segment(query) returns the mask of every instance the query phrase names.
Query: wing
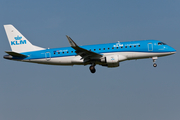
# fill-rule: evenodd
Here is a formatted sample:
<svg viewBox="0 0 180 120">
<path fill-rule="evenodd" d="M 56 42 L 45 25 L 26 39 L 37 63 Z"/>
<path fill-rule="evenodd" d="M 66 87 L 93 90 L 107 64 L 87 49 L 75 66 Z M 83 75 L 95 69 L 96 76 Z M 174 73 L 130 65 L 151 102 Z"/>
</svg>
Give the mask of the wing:
<svg viewBox="0 0 180 120">
<path fill-rule="evenodd" d="M 83 58 L 80 59 L 90 59 L 94 57 L 102 57 L 103 55 L 90 51 L 80 47 L 68 36 L 66 35 L 67 38 L 69 42 L 71 47 L 76 50 L 75 52 Z"/>
</svg>

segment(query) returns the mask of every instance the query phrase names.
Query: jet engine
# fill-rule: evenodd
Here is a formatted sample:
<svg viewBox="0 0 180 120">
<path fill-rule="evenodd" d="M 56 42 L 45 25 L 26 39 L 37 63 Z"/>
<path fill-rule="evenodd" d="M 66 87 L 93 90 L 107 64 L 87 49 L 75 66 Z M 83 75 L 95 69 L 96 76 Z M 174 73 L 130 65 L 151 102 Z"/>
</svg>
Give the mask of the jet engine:
<svg viewBox="0 0 180 120">
<path fill-rule="evenodd" d="M 108 55 L 103 57 L 99 60 L 103 63 L 107 63 L 102 66 L 113 67 L 118 67 L 119 66 L 119 62 L 123 61 L 127 59 L 128 58 L 122 55 Z"/>
<path fill-rule="evenodd" d="M 119 65 L 119 59 L 117 55 L 108 55 L 110 56 L 106 56 L 102 58 L 101 59 L 102 64 L 103 63 L 107 63 L 106 66 L 109 67 L 118 67 Z"/>
</svg>

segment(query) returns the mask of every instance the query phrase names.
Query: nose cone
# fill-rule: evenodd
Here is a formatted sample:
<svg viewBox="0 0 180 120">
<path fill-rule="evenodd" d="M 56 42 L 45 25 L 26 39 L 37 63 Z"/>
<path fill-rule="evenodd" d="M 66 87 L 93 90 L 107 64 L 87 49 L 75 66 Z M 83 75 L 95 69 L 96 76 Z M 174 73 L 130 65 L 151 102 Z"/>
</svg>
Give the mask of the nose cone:
<svg viewBox="0 0 180 120">
<path fill-rule="evenodd" d="M 174 48 L 170 47 L 169 46 L 169 50 L 172 54 L 176 53 L 176 50 Z"/>
</svg>

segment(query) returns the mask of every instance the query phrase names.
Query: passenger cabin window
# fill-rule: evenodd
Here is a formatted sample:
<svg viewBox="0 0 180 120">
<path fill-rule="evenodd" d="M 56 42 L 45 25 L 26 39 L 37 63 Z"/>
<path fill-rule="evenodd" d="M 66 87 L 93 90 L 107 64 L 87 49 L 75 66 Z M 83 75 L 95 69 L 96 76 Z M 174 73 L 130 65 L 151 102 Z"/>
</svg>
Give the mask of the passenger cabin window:
<svg viewBox="0 0 180 120">
<path fill-rule="evenodd" d="M 139 47 L 141 46 L 139 45 L 138 45 Z"/>
<path fill-rule="evenodd" d="M 127 46 L 124 47 L 127 48 Z"/>
<path fill-rule="evenodd" d="M 105 50 L 105 48 L 102 49 Z"/>
</svg>

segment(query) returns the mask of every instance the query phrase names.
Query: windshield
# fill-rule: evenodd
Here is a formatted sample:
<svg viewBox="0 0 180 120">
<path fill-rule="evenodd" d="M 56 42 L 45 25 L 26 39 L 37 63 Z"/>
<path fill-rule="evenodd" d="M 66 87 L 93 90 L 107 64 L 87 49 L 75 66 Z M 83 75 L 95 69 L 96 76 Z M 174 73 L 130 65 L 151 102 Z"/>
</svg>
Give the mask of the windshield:
<svg viewBox="0 0 180 120">
<path fill-rule="evenodd" d="M 161 42 L 159 42 L 158 45 L 167 45 L 165 43 Z"/>
</svg>

